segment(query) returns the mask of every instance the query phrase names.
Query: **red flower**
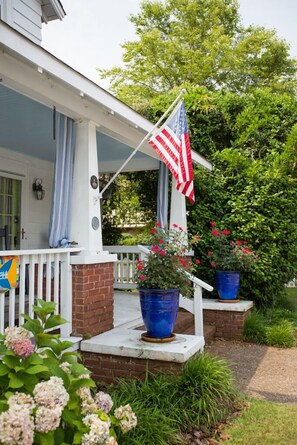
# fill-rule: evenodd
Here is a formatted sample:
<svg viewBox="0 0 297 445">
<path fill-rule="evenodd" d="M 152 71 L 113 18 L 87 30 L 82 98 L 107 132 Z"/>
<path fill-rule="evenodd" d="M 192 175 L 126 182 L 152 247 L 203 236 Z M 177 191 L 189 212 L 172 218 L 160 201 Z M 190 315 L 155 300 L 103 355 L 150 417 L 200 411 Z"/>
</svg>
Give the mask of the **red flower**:
<svg viewBox="0 0 297 445">
<path fill-rule="evenodd" d="M 236 241 L 239 246 L 243 243 L 242 242 L 238 240 L 239 241 Z"/>
<path fill-rule="evenodd" d="M 143 268 L 143 266 L 139 264 L 137 267 L 138 270 L 142 270 Z"/>
<path fill-rule="evenodd" d="M 178 227 L 180 231 L 183 231 L 183 228 L 179 226 L 180 227 Z"/>
<path fill-rule="evenodd" d="M 182 266 L 185 267 L 187 266 L 187 262 L 183 260 L 180 258 L 179 257 L 179 261 Z"/>
<path fill-rule="evenodd" d="M 210 223 L 211 227 L 215 227 L 216 225 L 217 224 L 213 221 L 210 221 Z"/>
<path fill-rule="evenodd" d="M 141 262 L 141 265 L 143 261 L 138 259 L 137 261 L 136 259 L 136 263 L 140 264 Z"/>
<path fill-rule="evenodd" d="M 139 278 L 143 281 L 147 278 L 143 275 L 142 274 Z"/>
<path fill-rule="evenodd" d="M 215 262 L 213 261 L 210 263 L 212 267 L 215 267 Z"/>
<path fill-rule="evenodd" d="M 220 236 L 220 232 L 218 230 L 214 229 L 210 231 L 212 232 L 211 233 L 215 236 L 217 237 Z"/>
<path fill-rule="evenodd" d="M 178 225 L 177 224 L 173 224 L 173 227 L 178 228 Z"/>
<path fill-rule="evenodd" d="M 160 244 L 164 244 L 166 242 L 162 239 L 160 239 L 159 242 Z"/>
<path fill-rule="evenodd" d="M 195 262 L 197 263 L 195 264 L 201 264 L 201 262 L 198 258 Z"/>
<path fill-rule="evenodd" d="M 247 243 L 247 241 L 243 241 L 243 244 L 246 245 Z"/>
<path fill-rule="evenodd" d="M 208 255 L 212 255 L 214 253 L 212 251 L 208 251 Z"/>
<path fill-rule="evenodd" d="M 156 234 L 157 230 L 156 229 L 152 229 L 151 232 L 152 234 Z"/>
<path fill-rule="evenodd" d="M 159 247 L 157 246 L 153 246 L 150 250 L 155 253 L 159 251 Z"/>
<path fill-rule="evenodd" d="M 230 231 L 224 229 L 224 231 L 223 229 L 221 233 L 225 235 L 229 235 L 230 233 Z"/>
<path fill-rule="evenodd" d="M 165 250 L 162 250 L 158 253 L 161 253 L 159 254 L 163 256 L 166 255 L 166 251 Z"/>
<path fill-rule="evenodd" d="M 157 222 L 156 225 L 156 227 L 161 227 L 161 223 L 159 222 Z"/>
</svg>

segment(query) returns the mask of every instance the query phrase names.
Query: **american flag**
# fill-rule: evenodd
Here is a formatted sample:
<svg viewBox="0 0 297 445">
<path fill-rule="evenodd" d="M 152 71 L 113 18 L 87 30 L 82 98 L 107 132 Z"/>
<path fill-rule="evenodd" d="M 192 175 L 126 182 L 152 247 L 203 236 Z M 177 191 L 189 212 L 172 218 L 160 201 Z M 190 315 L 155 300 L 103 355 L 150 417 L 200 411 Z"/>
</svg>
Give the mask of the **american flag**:
<svg viewBox="0 0 297 445">
<path fill-rule="evenodd" d="M 190 143 L 184 101 L 183 99 L 173 111 L 169 118 L 159 130 L 151 138 L 149 142 L 150 144 L 158 154 L 162 160 L 167 166 L 176 180 L 177 184 L 177 190 L 186 196 L 194 204 L 193 170 Z"/>
</svg>

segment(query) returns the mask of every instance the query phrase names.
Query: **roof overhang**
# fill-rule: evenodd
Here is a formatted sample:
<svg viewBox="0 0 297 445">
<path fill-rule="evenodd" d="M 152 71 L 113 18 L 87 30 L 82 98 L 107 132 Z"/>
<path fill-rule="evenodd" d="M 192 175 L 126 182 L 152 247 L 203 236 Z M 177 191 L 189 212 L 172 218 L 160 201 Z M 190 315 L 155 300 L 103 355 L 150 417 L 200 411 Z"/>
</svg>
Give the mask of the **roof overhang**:
<svg viewBox="0 0 297 445">
<path fill-rule="evenodd" d="M 59 111 L 76 120 L 88 120 L 93 121 L 101 132 L 114 138 L 131 147 L 136 148 L 145 135 L 152 130 L 152 123 L 108 92 L 66 64 L 38 45 L 34 43 L 5 23 L 0 21 L 0 33 L 1 37 L 0 48 L 0 77 L 4 85 L 50 107 L 55 107 Z M 196 152 L 192 152 L 193 161 L 207 169 L 212 170 L 211 164 Z M 156 159 L 159 157 L 149 144 L 146 142 L 140 147 L 140 151 Z"/>
<path fill-rule="evenodd" d="M 66 14 L 61 2 L 58 0 L 42 0 L 41 2 L 42 14 L 42 18 L 43 22 L 47 23 L 47 22 L 58 19 L 62 20 L 65 16 Z"/>
</svg>

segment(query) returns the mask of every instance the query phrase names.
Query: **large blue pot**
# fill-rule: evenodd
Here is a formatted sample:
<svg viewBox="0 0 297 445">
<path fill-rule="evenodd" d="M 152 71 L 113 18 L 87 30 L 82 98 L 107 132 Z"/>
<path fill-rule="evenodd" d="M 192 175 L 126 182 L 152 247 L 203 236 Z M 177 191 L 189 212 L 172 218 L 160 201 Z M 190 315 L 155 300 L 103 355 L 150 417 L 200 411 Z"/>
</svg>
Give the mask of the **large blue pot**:
<svg viewBox="0 0 297 445">
<path fill-rule="evenodd" d="M 170 289 L 166 290 L 160 289 L 153 289 L 139 288 L 141 310 L 144 323 L 148 337 L 161 339 L 170 337 L 173 331 L 174 325 L 176 321 L 179 305 L 179 289 Z"/>
<path fill-rule="evenodd" d="M 235 300 L 238 294 L 240 285 L 240 272 L 236 271 L 228 271 L 216 270 L 216 286 L 219 296 L 220 300 Z"/>
</svg>

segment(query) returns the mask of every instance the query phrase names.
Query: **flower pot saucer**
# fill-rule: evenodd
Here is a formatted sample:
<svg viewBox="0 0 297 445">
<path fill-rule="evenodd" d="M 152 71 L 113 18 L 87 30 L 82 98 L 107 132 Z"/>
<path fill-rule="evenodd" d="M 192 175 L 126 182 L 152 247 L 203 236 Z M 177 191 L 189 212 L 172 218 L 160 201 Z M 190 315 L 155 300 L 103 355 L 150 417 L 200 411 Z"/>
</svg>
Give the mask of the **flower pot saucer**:
<svg viewBox="0 0 297 445">
<path fill-rule="evenodd" d="M 231 300 L 225 299 L 217 299 L 218 302 L 225 303 L 237 303 L 241 301 L 238 299 L 229 299 Z"/>
<path fill-rule="evenodd" d="M 159 338 L 149 337 L 147 333 L 147 332 L 141 334 L 141 339 L 144 341 L 152 343 L 168 343 L 173 341 L 176 339 L 176 335 L 172 333 L 170 336 L 170 337 L 163 338 Z"/>
</svg>

